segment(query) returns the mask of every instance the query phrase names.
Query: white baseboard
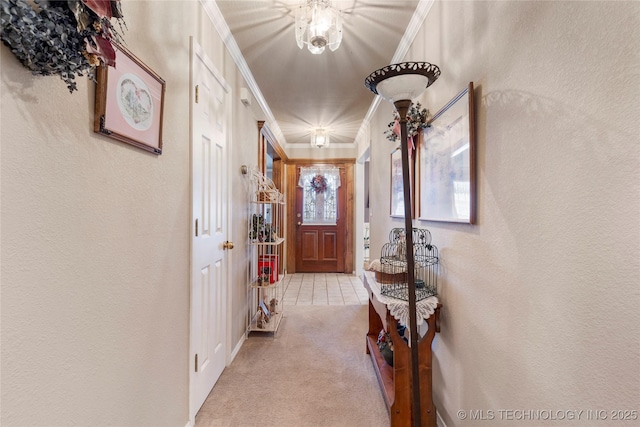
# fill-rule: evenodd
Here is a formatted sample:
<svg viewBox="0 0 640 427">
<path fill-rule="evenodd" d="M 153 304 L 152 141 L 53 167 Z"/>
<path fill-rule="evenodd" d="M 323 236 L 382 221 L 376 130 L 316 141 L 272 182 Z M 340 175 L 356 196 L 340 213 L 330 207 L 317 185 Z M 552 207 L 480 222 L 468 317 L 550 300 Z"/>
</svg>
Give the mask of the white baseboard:
<svg viewBox="0 0 640 427">
<path fill-rule="evenodd" d="M 228 366 L 231 364 L 237 355 L 246 339 L 246 334 L 243 334 L 242 338 L 241 339 L 233 350 L 230 355 L 229 361 L 227 365 Z"/>
<path fill-rule="evenodd" d="M 436 410 L 436 421 L 437 427 L 447 427 L 440 415 Z"/>
</svg>

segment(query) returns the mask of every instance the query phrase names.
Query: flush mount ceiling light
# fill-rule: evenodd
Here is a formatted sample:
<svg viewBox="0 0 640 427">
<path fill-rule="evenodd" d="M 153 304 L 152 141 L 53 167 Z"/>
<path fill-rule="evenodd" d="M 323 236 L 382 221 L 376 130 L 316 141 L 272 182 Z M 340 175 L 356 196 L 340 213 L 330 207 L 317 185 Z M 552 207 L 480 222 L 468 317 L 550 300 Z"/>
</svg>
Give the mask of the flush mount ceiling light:
<svg viewBox="0 0 640 427">
<path fill-rule="evenodd" d="M 296 15 L 296 26 L 295 35 L 298 46 L 301 50 L 305 44 L 309 51 L 314 54 L 321 54 L 327 46 L 333 51 L 339 48 L 342 38 L 342 19 L 340 11 L 332 7 L 330 0 L 305 0 L 298 8 Z"/>
<path fill-rule="evenodd" d="M 329 144 L 329 134 L 327 130 L 320 128 L 312 131 L 311 136 L 311 146 L 319 148 L 327 147 Z"/>
<path fill-rule="evenodd" d="M 404 194 L 405 242 L 407 248 L 413 248 L 412 208 L 409 166 L 409 154 L 407 140 L 407 114 L 413 99 L 418 96 L 440 76 L 440 69 L 435 65 L 425 62 L 404 62 L 387 66 L 372 72 L 365 80 L 365 86 L 374 93 L 389 101 L 393 102 L 399 116 L 401 136 L 402 166 Z M 412 398 L 412 413 L 413 425 L 422 426 L 421 418 L 419 361 L 417 321 L 416 316 L 415 260 L 413 250 L 406 250 L 407 282 L 409 301 L 409 323 L 411 342 L 411 356 Z"/>
</svg>

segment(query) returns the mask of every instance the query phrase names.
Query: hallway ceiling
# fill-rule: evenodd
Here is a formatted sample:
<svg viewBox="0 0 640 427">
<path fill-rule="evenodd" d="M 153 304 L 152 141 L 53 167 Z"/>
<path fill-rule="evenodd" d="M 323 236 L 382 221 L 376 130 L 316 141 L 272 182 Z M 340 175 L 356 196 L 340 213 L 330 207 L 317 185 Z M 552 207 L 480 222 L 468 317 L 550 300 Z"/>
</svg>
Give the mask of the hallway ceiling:
<svg viewBox="0 0 640 427">
<path fill-rule="evenodd" d="M 364 87 L 364 80 L 371 72 L 390 63 L 399 45 L 419 1 L 391 0 L 352 0 L 332 1 L 333 6 L 343 11 L 343 37 L 341 46 L 334 52 L 327 49 L 321 55 L 313 55 L 305 48 L 299 49 L 295 40 L 295 11 L 301 0 L 217 0 L 217 5 L 256 83 L 282 134 L 281 145 L 294 146 L 309 145 L 311 128 L 323 127 L 331 131 L 331 144 L 354 144 L 357 133 L 374 99 L 373 94 Z"/>
</svg>

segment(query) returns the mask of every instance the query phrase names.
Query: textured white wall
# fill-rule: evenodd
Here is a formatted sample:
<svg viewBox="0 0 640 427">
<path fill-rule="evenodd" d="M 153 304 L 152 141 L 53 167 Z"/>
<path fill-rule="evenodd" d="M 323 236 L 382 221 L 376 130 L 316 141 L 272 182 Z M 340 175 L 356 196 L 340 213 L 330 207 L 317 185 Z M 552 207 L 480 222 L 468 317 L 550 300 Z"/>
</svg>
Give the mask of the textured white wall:
<svg viewBox="0 0 640 427">
<path fill-rule="evenodd" d="M 252 250 L 248 244 L 248 184 L 247 177 L 241 173 L 240 164 L 256 168 L 258 161 L 258 147 L 259 135 L 257 121 L 254 108 L 246 106 L 239 102 L 234 102 L 234 121 L 231 142 L 232 159 L 229 174 L 231 194 L 231 210 L 230 214 L 231 240 L 235 246 L 229 253 L 233 280 L 232 285 L 232 330 L 231 334 L 232 350 L 237 349 L 240 342 L 244 339 L 247 323 L 247 291 L 248 269 Z M 240 87 L 247 87 L 238 71 L 235 93 L 239 95 Z M 227 66 L 234 66 L 231 59 Z"/>
<path fill-rule="evenodd" d="M 389 229 L 396 227 L 404 227 L 404 219 L 390 218 L 390 156 L 396 145 L 386 139 L 384 133 L 392 115 L 394 108 L 391 103 L 385 101 L 380 103 L 370 124 L 371 142 L 369 174 L 370 226 L 370 261 L 379 257 L 381 247 L 388 241 Z"/>
<path fill-rule="evenodd" d="M 573 425 L 618 425 L 609 411 L 607 421 L 587 421 L 587 410 L 639 410 L 640 395 L 640 220 L 639 74 L 640 2 L 448 2 L 436 2 L 405 60 L 425 60 L 440 65 L 443 74 L 421 99 L 434 113 L 471 80 L 476 84 L 478 152 L 478 222 L 476 226 L 416 221 L 416 225 L 429 228 L 441 254 L 442 330 L 434 344 L 434 392 L 436 406 L 447 426 L 498 425 L 510 426 Z M 391 111 L 381 106 L 372 125 L 372 255 L 379 251 L 390 227 L 401 225 L 388 219 L 388 144 L 381 135 Z M 509 419 L 505 410 L 585 410 L 580 419 L 551 421 Z M 460 420 L 458 410 L 494 411 L 492 421 Z M 380 192 L 373 198 L 375 185 Z"/>
<path fill-rule="evenodd" d="M 2 325 L 2 412 L 2 426 L 184 426 L 188 419 L 189 279 L 189 36 L 193 35 L 236 93 L 239 85 L 236 67 L 197 1 L 123 2 L 127 31 L 124 35 L 128 48 L 166 80 L 163 154 L 159 156 L 93 133 L 94 84 L 86 79 L 78 80 L 79 91 L 71 95 L 58 77 L 34 77 L 21 66 L 5 46 L 0 47 L 2 66 L 1 81 Z M 244 276 L 240 268 L 240 277 L 232 276 L 232 348 L 244 333 Z M 233 99 L 233 109 L 245 122 L 235 122 L 231 137 L 256 144 L 256 129 L 255 118 L 239 112 L 239 100 Z M 232 151 L 235 159 L 245 161 L 241 151 Z M 257 148 L 246 155 L 256 162 Z"/>
</svg>

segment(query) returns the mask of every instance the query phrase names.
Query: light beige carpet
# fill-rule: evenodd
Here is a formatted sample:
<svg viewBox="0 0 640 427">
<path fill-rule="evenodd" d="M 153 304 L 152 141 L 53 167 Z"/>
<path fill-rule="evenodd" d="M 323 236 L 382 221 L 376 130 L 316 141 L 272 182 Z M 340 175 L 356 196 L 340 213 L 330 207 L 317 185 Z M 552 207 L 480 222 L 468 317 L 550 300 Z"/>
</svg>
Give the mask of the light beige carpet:
<svg viewBox="0 0 640 427">
<path fill-rule="evenodd" d="M 295 427 L 300 426 L 355 426 L 380 427 L 389 425 L 389 418 L 369 356 L 365 352 L 365 337 L 367 329 L 368 315 L 366 304 L 346 306 L 286 306 L 285 317 L 275 338 L 270 335 L 252 335 L 246 340 L 234 361 L 223 373 L 196 417 L 196 427 L 225 426 Z"/>
</svg>

